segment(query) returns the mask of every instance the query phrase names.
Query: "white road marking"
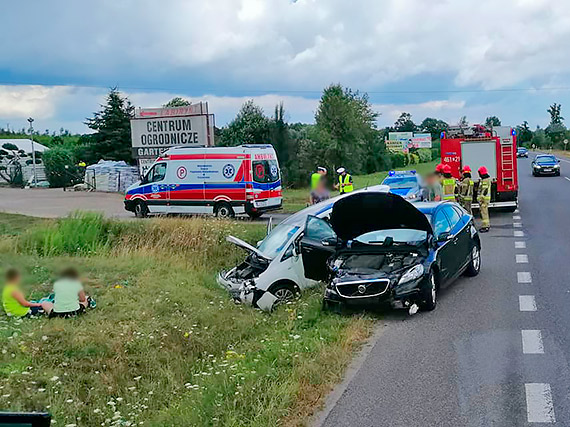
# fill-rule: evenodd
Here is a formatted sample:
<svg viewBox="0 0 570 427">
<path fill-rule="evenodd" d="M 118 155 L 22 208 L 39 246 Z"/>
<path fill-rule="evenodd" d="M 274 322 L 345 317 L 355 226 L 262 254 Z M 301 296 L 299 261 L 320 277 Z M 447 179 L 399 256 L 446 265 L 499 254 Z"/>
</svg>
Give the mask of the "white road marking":
<svg viewBox="0 0 570 427">
<path fill-rule="evenodd" d="M 537 311 L 537 308 L 535 298 L 533 295 L 519 295 L 519 307 L 520 311 L 527 312 Z"/>
<path fill-rule="evenodd" d="M 544 354 L 544 349 L 542 337 L 540 330 L 521 330 L 523 354 Z"/>
<path fill-rule="evenodd" d="M 520 264 L 527 263 L 528 263 L 528 256 L 525 254 L 516 254 L 516 263 L 522 263 Z"/>
<path fill-rule="evenodd" d="M 519 215 L 513 215 L 513 220 L 521 220 L 521 216 Z"/>
<path fill-rule="evenodd" d="M 524 232 L 520 230 L 514 230 L 514 234 L 513 232 L 514 237 L 524 237 Z"/>
<path fill-rule="evenodd" d="M 556 423 L 551 389 L 549 384 L 543 383 L 527 383 L 525 385 L 527 409 L 527 418 L 529 423 Z"/>
<path fill-rule="evenodd" d="M 516 209 L 515 209 L 514 213 L 518 214 L 520 212 L 518 208 Z"/>
<path fill-rule="evenodd" d="M 515 249 L 525 249 L 526 247 L 526 242 L 522 241 L 515 241 Z"/>
<path fill-rule="evenodd" d="M 532 283 L 532 279 L 531 274 L 530 272 L 517 272 L 517 279 L 518 283 L 525 284 Z"/>
<path fill-rule="evenodd" d="M 514 222 L 516 223 L 513 223 L 513 227 L 516 228 L 522 228 L 522 223 L 518 222 Z"/>
<path fill-rule="evenodd" d="M 569 181 L 570 181 L 570 178 L 565 176 L 564 178 Z"/>
</svg>

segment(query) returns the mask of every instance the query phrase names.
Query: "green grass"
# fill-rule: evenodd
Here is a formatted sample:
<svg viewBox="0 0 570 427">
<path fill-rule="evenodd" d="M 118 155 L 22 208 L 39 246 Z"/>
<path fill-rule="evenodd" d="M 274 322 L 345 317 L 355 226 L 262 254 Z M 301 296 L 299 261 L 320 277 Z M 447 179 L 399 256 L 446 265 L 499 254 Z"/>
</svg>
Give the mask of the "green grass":
<svg viewBox="0 0 570 427">
<path fill-rule="evenodd" d="M 288 213 L 292 212 L 296 212 L 306 207 L 309 201 L 309 195 L 310 191 L 308 187 L 307 188 L 295 189 L 285 189 L 283 192 L 283 211 Z M 374 185 L 380 184 L 387 175 L 389 171 L 383 171 L 365 175 L 353 176 L 354 185 L 355 189 L 359 189 Z M 399 168 L 396 170 L 415 170 L 420 174 L 425 175 L 433 171 L 438 161 L 432 161 L 432 162 L 413 165 L 403 168 Z M 337 195 L 337 192 L 333 192 L 331 196 Z"/>
<path fill-rule="evenodd" d="M 83 272 L 86 291 L 97 299 L 98 308 L 77 319 L 27 319 L 20 321 L 0 316 L 0 408 L 10 410 L 49 410 L 59 425 L 75 424 L 79 426 L 144 424 L 154 426 L 239 426 L 306 425 L 316 405 L 320 404 L 334 383 L 338 382 L 354 351 L 370 333 L 374 320 L 366 315 L 342 317 L 321 312 L 321 288 L 306 292 L 301 299 L 270 314 L 232 303 L 226 291 L 215 284 L 215 273 L 243 259 L 245 254 L 224 241 L 229 232 L 252 243 L 263 237 L 265 226 L 258 224 L 200 219 L 159 219 L 118 223 L 88 214 L 77 214 L 71 219 L 39 221 L 20 216 L 0 214 L 0 231 L 10 224 L 14 231 L 1 237 L 0 260 L 3 266 L 17 266 L 24 274 L 26 295 L 38 297 L 49 293 L 53 279 L 61 268 L 71 264 Z"/>
</svg>

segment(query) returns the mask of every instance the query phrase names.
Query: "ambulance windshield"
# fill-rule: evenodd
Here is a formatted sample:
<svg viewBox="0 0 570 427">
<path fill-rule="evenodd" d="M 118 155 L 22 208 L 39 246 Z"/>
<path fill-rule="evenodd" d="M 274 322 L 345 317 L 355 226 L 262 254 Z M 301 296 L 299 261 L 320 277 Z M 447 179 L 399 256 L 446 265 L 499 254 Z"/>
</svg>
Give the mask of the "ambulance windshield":
<svg viewBox="0 0 570 427">
<path fill-rule="evenodd" d="M 253 178 L 255 182 L 260 183 L 270 183 L 278 181 L 280 177 L 278 164 L 276 160 L 261 160 L 252 162 L 253 174 Z"/>
</svg>

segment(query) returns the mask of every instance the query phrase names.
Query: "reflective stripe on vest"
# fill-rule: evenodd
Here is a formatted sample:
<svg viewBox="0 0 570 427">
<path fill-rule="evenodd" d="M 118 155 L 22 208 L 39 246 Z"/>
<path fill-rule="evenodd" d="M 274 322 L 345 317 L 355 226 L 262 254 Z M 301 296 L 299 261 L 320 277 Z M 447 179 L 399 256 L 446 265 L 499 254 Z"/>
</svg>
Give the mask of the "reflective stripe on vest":
<svg viewBox="0 0 570 427">
<path fill-rule="evenodd" d="M 455 179 L 451 178 L 446 178 L 442 180 L 443 194 L 443 199 L 446 200 L 454 200 L 455 198 L 455 191 L 456 183 Z"/>
<path fill-rule="evenodd" d="M 491 198 L 491 180 L 490 178 L 486 178 L 480 180 L 478 191 L 478 198 L 482 199 L 483 201 L 490 202 Z"/>
<path fill-rule="evenodd" d="M 340 193 L 348 193 L 353 191 L 353 185 L 350 181 L 351 176 L 347 173 L 344 178 L 344 183 L 343 181 L 343 177 L 341 174 L 339 177 L 339 181 Z"/>
</svg>

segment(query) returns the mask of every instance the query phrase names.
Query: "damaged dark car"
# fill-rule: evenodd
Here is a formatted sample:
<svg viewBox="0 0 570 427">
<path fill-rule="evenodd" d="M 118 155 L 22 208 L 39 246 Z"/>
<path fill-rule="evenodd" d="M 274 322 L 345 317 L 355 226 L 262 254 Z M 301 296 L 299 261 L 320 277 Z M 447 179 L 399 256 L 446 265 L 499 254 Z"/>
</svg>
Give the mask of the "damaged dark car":
<svg viewBox="0 0 570 427">
<path fill-rule="evenodd" d="M 450 202 L 430 202 L 412 204 L 395 194 L 380 192 L 366 192 L 346 197 L 335 204 L 329 220 L 309 216 L 300 248 L 307 277 L 327 282 L 323 303 L 325 308 L 341 309 L 348 306 L 379 306 L 387 304 L 394 308 L 408 308 L 411 314 L 419 309 L 432 310 L 436 307 L 438 291 L 463 274 L 473 277 L 479 273 L 481 264 L 481 244 L 472 216 L 457 204 Z"/>
</svg>

